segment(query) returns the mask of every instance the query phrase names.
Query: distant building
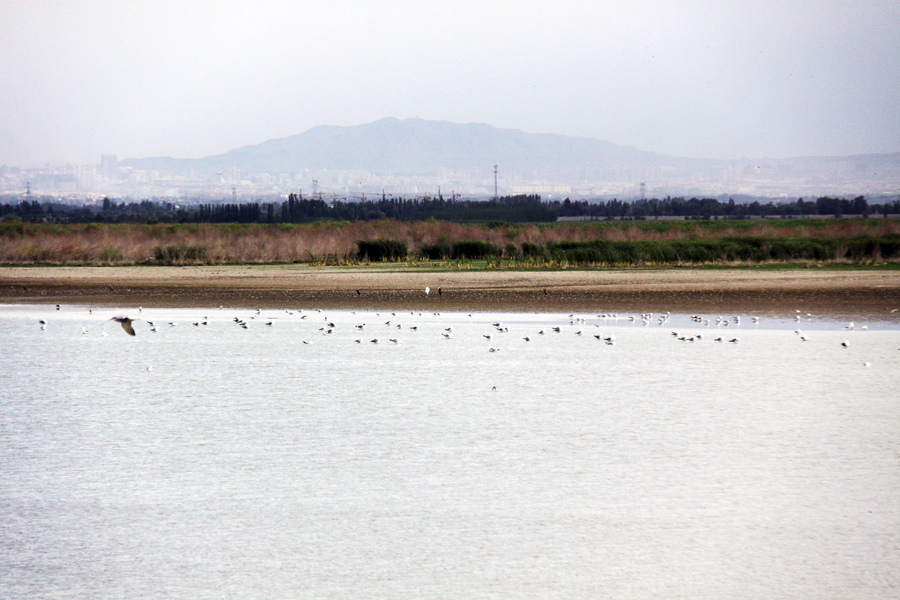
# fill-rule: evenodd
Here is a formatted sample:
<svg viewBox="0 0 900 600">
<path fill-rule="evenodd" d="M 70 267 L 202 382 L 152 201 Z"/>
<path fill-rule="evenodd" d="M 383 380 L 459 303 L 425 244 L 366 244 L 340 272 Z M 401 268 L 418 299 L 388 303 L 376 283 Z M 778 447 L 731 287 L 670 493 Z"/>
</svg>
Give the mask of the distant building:
<svg viewBox="0 0 900 600">
<path fill-rule="evenodd" d="M 119 179 L 119 169 L 116 155 L 102 155 L 101 157 L 100 174 L 102 178 L 112 181 Z"/>
</svg>

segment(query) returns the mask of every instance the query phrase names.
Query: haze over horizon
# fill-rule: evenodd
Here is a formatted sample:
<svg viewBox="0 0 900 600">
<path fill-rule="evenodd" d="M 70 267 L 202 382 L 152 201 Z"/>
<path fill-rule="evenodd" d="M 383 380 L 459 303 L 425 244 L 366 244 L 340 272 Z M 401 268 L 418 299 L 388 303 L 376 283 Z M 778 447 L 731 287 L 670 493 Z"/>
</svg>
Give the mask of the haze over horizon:
<svg viewBox="0 0 900 600">
<path fill-rule="evenodd" d="M 354 126 L 389 117 L 484 123 L 500 128 L 592 138 L 670 156 L 708 158 L 830 156 L 900 151 L 900 51 L 900 4 L 883 0 L 854 4 L 832 0 L 811 4 L 796 1 L 745 3 L 644 1 L 624 6 L 591 2 L 438 2 L 423 6 L 407 0 L 385 6 L 353 1 L 288 3 L 275 2 L 249 8 L 244 3 L 67 1 L 9 1 L 0 10 L 0 164 L 97 163 L 101 154 L 116 154 L 120 159 L 159 156 L 199 158 L 298 134 L 320 125 Z"/>
</svg>

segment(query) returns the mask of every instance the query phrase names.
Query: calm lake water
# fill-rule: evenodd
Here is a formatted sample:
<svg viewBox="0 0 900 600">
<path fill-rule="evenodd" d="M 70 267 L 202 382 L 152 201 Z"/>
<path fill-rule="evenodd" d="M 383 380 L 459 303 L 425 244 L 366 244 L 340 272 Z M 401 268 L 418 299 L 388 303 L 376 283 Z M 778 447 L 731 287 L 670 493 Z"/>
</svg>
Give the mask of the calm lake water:
<svg viewBox="0 0 900 600">
<path fill-rule="evenodd" d="M 675 314 L 666 322 L 600 318 L 595 314 L 433 314 L 248 310 L 94 310 L 78 307 L 1 306 L 0 322 L 0 597 L 7 598 L 802 598 L 896 598 L 900 593 L 900 328 L 894 314 L 879 322 L 838 323 L 803 315 L 802 321 L 765 319 L 705 325 Z M 121 314 L 155 321 L 135 323 L 136 338 L 108 318 Z M 594 338 L 615 336 L 615 346 Z"/>
</svg>

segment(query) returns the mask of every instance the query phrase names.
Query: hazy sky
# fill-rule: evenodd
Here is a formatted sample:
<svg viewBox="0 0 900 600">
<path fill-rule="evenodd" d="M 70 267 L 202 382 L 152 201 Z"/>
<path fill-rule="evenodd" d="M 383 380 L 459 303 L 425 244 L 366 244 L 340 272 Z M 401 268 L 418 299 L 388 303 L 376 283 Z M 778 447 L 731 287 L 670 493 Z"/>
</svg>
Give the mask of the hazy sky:
<svg viewBox="0 0 900 600">
<path fill-rule="evenodd" d="M 896 0 L 849 2 L 822 0 L 671 2 L 403 1 L 380 2 L 328 1 L 257 2 L 4 0 L 0 5 L 0 164 L 97 163 L 101 154 L 116 154 L 120 159 L 153 156 L 199 157 L 302 132 L 319 124 L 357 125 L 389 116 L 482 123 L 527 131 L 592 137 L 671 155 L 711 158 L 776 157 L 900 151 L 900 3 Z"/>
</svg>

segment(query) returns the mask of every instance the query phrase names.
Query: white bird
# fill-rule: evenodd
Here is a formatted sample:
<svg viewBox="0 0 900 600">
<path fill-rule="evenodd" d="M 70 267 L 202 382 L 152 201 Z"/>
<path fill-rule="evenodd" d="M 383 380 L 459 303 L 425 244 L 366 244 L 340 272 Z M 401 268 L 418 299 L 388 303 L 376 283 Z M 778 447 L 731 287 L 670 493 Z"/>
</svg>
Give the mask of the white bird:
<svg viewBox="0 0 900 600">
<path fill-rule="evenodd" d="M 849 348 L 849 341 L 845 341 L 841 343 L 841 345 L 842 347 Z"/>
<path fill-rule="evenodd" d="M 82 333 L 87 335 L 88 331 L 84 326 L 82 329 Z"/>
<path fill-rule="evenodd" d="M 113 317 L 109 319 L 120 323 L 125 332 L 132 336 L 135 336 L 135 332 L 131 324 L 134 320 L 127 317 Z"/>
<path fill-rule="evenodd" d="M 426 295 L 429 295 L 430 293 L 430 288 L 428 287 L 426 287 L 425 290 Z"/>
</svg>

